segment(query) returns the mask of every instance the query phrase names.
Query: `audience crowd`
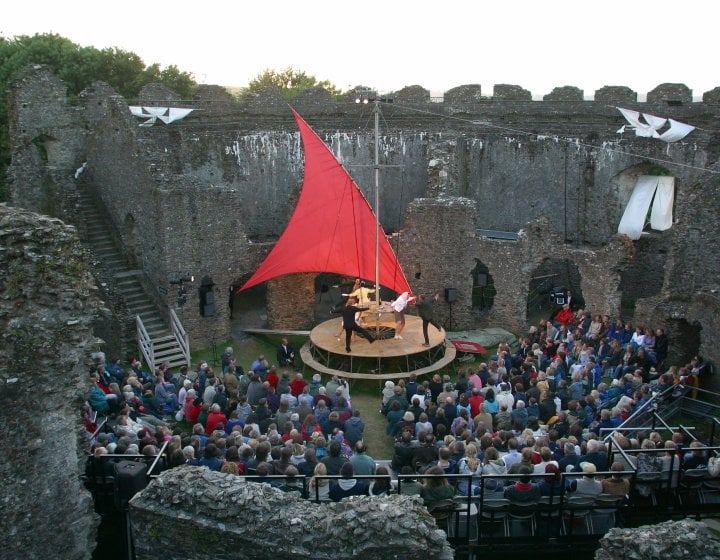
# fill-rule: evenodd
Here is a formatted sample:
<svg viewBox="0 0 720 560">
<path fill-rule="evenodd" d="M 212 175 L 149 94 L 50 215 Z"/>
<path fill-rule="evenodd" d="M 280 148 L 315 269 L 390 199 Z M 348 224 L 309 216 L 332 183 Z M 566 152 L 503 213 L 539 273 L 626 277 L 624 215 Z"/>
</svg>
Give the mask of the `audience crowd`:
<svg viewBox="0 0 720 560">
<path fill-rule="evenodd" d="M 488 492 L 497 492 L 515 501 L 531 501 L 542 495 L 557 494 L 560 489 L 580 495 L 627 494 L 629 480 L 612 472 L 708 468 L 709 453 L 692 449 L 702 445 L 677 432 L 666 442 L 656 433 L 639 432 L 633 440 L 617 434 L 619 445 L 628 450 L 664 449 L 663 453 L 630 454 L 632 465 L 623 460 L 607 464 L 608 452 L 602 438 L 645 404 L 654 393 L 671 391 L 677 383 L 693 384 L 707 366 L 699 355 L 684 367 L 670 367 L 661 375 L 668 352 L 668 340 L 662 329 L 646 329 L 564 305 L 552 319 L 531 327 L 514 352 L 503 342 L 488 362 L 450 377 L 437 374 L 421 382 L 413 374 L 406 380 L 384 382 L 379 405 L 387 420 L 387 435 L 395 439 L 391 471 L 371 458 L 364 440 L 365 424 L 358 409 L 353 407 L 348 382 L 333 376 L 325 385 L 317 373 L 308 382 L 301 373 L 292 371 L 294 355 L 285 338 L 277 356 L 290 369 L 275 369 L 260 355 L 245 372 L 227 347 L 219 372 L 201 362 L 194 371 L 184 367 L 173 373 L 166 363 L 151 375 L 143 370 L 140 360 L 132 360 L 128 369 L 98 352 L 82 417 L 93 447 L 88 472 L 111 474 L 113 463 L 126 455 L 140 455 L 152 460 L 168 442 L 159 469 L 193 465 L 267 482 L 283 490 L 303 493 L 312 499 L 337 500 L 353 495 L 379 495 L 399 490 L 392 474 L 403 474 L 399 492 L 420 495 L 429 502 L 480 492 L 480 475 Z M 108 419 L 108 429 L 98 431 L 98 414 Z M 192 434 L 183 434 L 178 425 L 182 420 L 192 426 Z M 472 475 L 450 481 L 437 474 Z M 563 482 L 563 472 L 577 472 L 579 476 Z M 489 476 L 517 475 L 513 482 Z"/>
</svg>

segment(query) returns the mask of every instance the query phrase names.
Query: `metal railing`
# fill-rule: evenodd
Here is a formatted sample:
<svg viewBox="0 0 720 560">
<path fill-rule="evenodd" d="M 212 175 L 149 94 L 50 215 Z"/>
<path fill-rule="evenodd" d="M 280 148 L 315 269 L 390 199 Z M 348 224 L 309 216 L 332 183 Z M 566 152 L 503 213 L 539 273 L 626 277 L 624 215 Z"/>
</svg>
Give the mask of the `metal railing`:
<svg viewBox="0 0 720 560">
<path fill-rule="evenodd" d="M 171 331 L 181 351 L 187 366 L 191 367 L 191 360 L 189 340 L 188 336 L 174 309 L 170 308 L 169 311 L 170 317 Z"/>
<path fill-rule="evenodd" d="M 138 348 L 149 368 L 151 372 L 154 372 L 156 368 L 153 343 L 144 325 L 140 316 L 136 314 L 136 324 Z"/>
</svg>

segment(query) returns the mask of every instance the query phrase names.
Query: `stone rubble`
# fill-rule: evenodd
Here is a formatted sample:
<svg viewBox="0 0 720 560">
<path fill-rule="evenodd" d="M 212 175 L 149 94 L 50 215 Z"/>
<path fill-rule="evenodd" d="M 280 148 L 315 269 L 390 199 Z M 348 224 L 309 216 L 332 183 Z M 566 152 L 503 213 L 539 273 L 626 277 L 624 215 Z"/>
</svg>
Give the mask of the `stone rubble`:
<svg viewBox="0 0 720 560">
<path fill-rule="evenodd" d="M 595 560 L 614 560 L 621 558 L 628 560 L 660 560 L 668 558 L 675 560 L 687 559 L 700 560 L 708 560 L 720 558 L 720 541 L 714 536 L 703 522 L 688 519 L 675 522 L 671 521 L 649 526 L 644 526 L 634 529 L 625 529 L 613 528 L 600 540 L 600 548 L 596 551 Z"/>
<path fill-rule="evenodd" d="M 418 497 L 393 495 L 388 497 L 355 497 L 336 503 L 315 504 L 293 493 L 285 493 L 267 484 L 246 482 L 239 477 L 214 472 L 202 467 L 183 467 L 164 472 L 131 501 L 131 515 L 137 558 L 189 559 L 202 557 L 250 559 L 265 558 L 269 549 L 277 558 L 360 558 L 371 554 L 377 560 L 401 558 L 408 560 L 426 558 L 449 559 L 453 556 L 443 531 L 439 530 Z"/>
</svg>

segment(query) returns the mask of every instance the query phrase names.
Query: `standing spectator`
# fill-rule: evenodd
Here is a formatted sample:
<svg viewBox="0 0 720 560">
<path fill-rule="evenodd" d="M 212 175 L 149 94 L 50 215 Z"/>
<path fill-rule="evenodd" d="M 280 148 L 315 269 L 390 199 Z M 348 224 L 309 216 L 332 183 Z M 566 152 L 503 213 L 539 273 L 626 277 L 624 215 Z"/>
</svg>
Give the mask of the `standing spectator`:
<svg viewBox="0 0 720 560">
<path fill-rule="evenodd" d="M 294 367 L 295 363 L 295 352 L 292 346 L 289 344 L 288 340 L 285 336 L 281 341 L 281 343 L 277 350 L 277 361 L 279 367 Z"/>
</svg>

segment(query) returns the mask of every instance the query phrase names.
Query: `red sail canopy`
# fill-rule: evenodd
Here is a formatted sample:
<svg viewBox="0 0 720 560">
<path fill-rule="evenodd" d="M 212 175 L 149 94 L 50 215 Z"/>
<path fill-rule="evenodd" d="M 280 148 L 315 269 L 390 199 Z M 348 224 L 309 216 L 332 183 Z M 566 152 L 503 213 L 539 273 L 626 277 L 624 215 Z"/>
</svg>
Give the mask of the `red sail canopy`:
<svg viewBox="0 0 720 560">
<path fill-rule="evenodd" d="M 365 279 L 375 279 L 375 216 L 368 202 L 357 185 L 323 142 L 299 115 L 293 110 L 300 132 L 305 154 L 303 186 L 295 209 L 286 229 L 270 253 L 250 279 L 239 290 L 244 290 L 281 275 L 304 272 L 329 272 Z M 398 293 L 411 291 L 400 265 L 381 227 L 377 225 L 380 235 L 380 284 Z"/>
</svg>

